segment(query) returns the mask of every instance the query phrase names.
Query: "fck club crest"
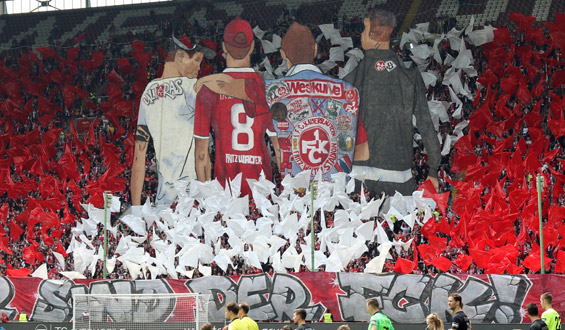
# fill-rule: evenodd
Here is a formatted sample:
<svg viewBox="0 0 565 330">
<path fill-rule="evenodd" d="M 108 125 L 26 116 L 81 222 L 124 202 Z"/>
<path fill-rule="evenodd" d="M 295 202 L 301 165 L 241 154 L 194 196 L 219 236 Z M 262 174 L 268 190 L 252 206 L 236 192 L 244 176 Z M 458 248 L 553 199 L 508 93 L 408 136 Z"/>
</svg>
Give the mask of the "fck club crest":
<svg viewBox="0 0 565 330">
<path fill-rule="evenodd" d="M 375 65 L 375 69 L 378 71 L 384 71 L 385 69 L 389 72 L 393 71 L 396 67 L 397 66 L 393 61 L 389 61 L 391 60 L 385 62 L 381 60 L 378 60 Z"/>
<path fill-rule="evenodd" d="M 311 170 L 314 176 L 320 169 L 324 175 L 334 167 L 337 160 L 338 145 L 337 144 L 337 131 L 333 124 L 329 119 L 319 116 L 315 116 L 306 119 L 297 124 L 292 134 L 292 139 L 293 143 L 292 148 L 293 159 L 302 170 Z"/>
<path fill-rule="evenodd" d="M 376 64 L 375 65 L 375 69 L 378 71 L 384 71 L 385 69 L 385 62 L 381 60 L 379 62 L 378 60 Z"/>
</svg>

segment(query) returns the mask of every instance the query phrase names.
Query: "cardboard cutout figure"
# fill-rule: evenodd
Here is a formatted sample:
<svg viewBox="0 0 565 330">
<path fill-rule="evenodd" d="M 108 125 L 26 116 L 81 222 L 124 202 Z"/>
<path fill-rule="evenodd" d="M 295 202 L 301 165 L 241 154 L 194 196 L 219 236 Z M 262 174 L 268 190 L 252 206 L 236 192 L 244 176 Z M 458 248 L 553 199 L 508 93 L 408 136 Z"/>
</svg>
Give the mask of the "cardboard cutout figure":
<svg viewBox="0 0 565 330">
<path fill-rule="evenodd" d="M 368 160 L 354 162 L 353 173 L 364 179 L 368 190 L 379 195 L 382 191 L 392 196 L 397 191 L 404 195 L 411 195 L 417 184 L 412 176 L 413 150 L 413 133 L 412 116 L 416 117 L 417 127 L 422 137 L 428 157 L 429 176 L 437 190 L 437 170 L 440 160 L 440 147 L 428 108 L 424 85 L 420 72 L 416 69 L 407 69 L 393 50 L 389 49 L 389 42 L 396 20 L 392 13 L 374 9 L 364 21 L 365 29 L 362 35 L 362 46 L 365 51 L 365 56 L 356 69 L 346 76 L 345 80 L 357 87 L 360 92 L 360 114 L 365 125 L 370 153 Z"/>
<path fill-rule="evenodd" d="M 281 155 L 281 172 L 283 177 L 289 174 L 294 176 L 305 170 L 311 170 L 311 176 L 315 177 L 320 171 L 324 179 L 330 180 L 332 173 L 351 171 L 354 154 L 366 146 L 366 137 L 361 123 L 361 133 L 357 135 L 359 98 L 358 90 L 349 83 L 322 74 L 318 67 L 312 64 L 317 52 L 317 45 L 311 32 L 307 27 L 294 22 L 283 38 L 280 52 L 288 67 L 286 77 L 266 82 L 267 94 L 267 102 L 270 107 L 279 140 Z M 363 155 L 368 158 L 366 150 Z"/>
<path fill-rule="evenodd" d="M 170 206 L 176 198 L 177 194 L 173 186 L 173 182 L 187 177 L 196 179 L 196 174 L 194 166 L 194 145 L 193 136 L 196 93 L 194 89 L 203 56 L 201 49 L 197 46 L 187 45 L 173 37 L 162 76 L 152 81 L 147 85 L 141 98 L 131 179 L 132 205 L 140 205 L 145 176 L 145 163 L 148 143 L 152 139 L 157 159 L 158 189 L 154 204 Z"/>
<path fill-rule="evenodd" d="M 278 150 L 278 141 L 272 123 L 272 119 L 265 101 L 265 86 L 262 77 L 250 67 L 250 56 L 254 48 L 253 33 L 249 23 L 237 17 L 225 27 L 223 49 L 227 56 L 226 60 L 227 66 L 223 73 L 230 78 L 243 80 L 244 84 L 240 93 L 246 95 L 243 100 L 217 93 L 206 84 L 199 90 L 196 101 L 195 130 L 196 154 L 196 165 L 197 179 L 203 182 L 212 179 L 208 150 L 210 132 L 212 127 L 215 135 L 215 156 L 214 176 L 224 185 L 226 180 L 235 178 L 241 172 L 243 176 L 241 193 L 248 196 L 251 192 L 246 179 L 258 179 L 262 171 L 268 180 L 272 178 L 270 153 L 264 140 L 265 133 L 268 134 L 276 150 Z"/>
</svg>

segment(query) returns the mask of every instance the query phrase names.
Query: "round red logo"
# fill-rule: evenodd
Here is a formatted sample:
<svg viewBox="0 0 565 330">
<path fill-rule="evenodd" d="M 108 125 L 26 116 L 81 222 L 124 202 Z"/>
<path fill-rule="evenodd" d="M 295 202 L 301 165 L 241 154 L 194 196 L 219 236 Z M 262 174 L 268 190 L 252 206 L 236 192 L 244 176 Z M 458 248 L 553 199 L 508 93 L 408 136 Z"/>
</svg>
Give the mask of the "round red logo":
<svg viewBox="0 0 565 330">
<path fill-rule="evenodd" d="M 157 88 L 157 93 L 158 97 L 164 97 L 164 85 L 159 85 Z"/>
<path fill-rule="evenodd" d="M 277 94 L 281 96 L 286 96 L 288 93 L 287 89 L 283 86 L 280 86 L 277 90 Z"/>
<path fill-rule="evenodd" d="M 356 101 L 357 99 L 357 94 L 358 94 L 356 89 L 354 88 L 348 88 L 345 92 L 345 96 L 347 101 L 349 102 Z"/>
<path fill-rule="evenodd" d="M 378 61 L 375 65 L 375 69 L 378 71 L 382 71 L 385 70 L 385 62 L 381 60 L 382 61 Z"/>
<path fill-rule="evenodd" d="M 298 123 L 295 127 L 292 135 L 293 141 L 293 159 L 302 170 L 312 170 L 311 176 L 321 170 L 323 174 L 329 172 L 334 166 L 337 160 L 337 131 L 332 122 L 324 117 L 315 116 L 306 119 Z"/>
</svg>

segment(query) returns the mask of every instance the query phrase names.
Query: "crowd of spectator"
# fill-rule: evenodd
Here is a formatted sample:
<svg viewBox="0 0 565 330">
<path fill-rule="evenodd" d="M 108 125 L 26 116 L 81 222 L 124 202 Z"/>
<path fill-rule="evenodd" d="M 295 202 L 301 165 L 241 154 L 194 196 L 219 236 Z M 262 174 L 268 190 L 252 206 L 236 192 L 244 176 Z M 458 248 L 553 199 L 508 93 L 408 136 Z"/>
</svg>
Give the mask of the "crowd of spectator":
<svg viewBox="0 0 565 330">
<path fill-rule="evenodd" d="M 89 202 L 101 208 L 101 192 L 109 188 L 95 184 L 113 181 L 111 192 L 120 197 L 123 212 L 130 205 L 129 180 L 138 101 L 147 82 L 160 76 L 167 40 L 164 36 L 169 34 L 197 36 L 210 47 L 219 45 L 223 29 L 222 23 L 190 22 L 178 14 L 169 22 L 163 22 L 160 29 L 139 34 L 114 35 L 106 42 L 96 43 L 87 38 L 77 45 L 74 40 L 59 40 L 59 33 L 52 38 L 53 48 L 29 49 L 25 39 L 11 49 L 0 52 L 0 105 L 0 189 L 1 253 L 4 261 L 0 266 L 0 275 L 14 275 L 13 270 L 26 269 L 32 272 L 45 261 L 49 270 L 49 278 L 61 278 L 60 271 L 73 269 L 73 255 L 66 256 L 64 267 L 57 260 L 55 253 L 66 254 L 75 225 L 88 215 L 82 204 Z M 523 129 L 505 128 L 501 135 L 486 127 L 478 128 L 472 124 L 478 108 L 493 102 L 491 93 L 500 94 L 504 88 L 499 81 L 487 86 L 480 78 L 492 74 L 493 48 L 466 45 L 472 51 L 477 77 L 466 76 L 464 83 L 476 97 L 475 101 L 458 95 L 463 103 L 461 119 L 452 118 L 455 104 L 449 109 L 450 121 L 441 123 L 439 133 L 443 142 L 463 120 L 472 122 L 465 130 L 477 158 L 474 167 L 492 166 L 498 140 L 511 138 L 503 150 L 514 153 L 524 140 L 528 147 L 536 144 L 538 136 L 532 134 L 533 113 L 544 119 L 539 127 L 547 140 L 546 153 L 555 152 L 552 158 L 539 156 L 541 167 L 534 169 L 546 177 L 545 222 L 551 222 L 546 211 L 551 207 L 564 207 L 562 172 L 565 158 L 564 138 L 551 130 L 551 122 L 565 119 L 561 102 L 561 118 L 552 116 L 552 103 L 563 97 L 563 84 L 551 84 L 553 75 L 564 69 L 560 50 L 524 37 L 527 32 L 509 28 L 509 43 L 497 45 L 511 54 L 507 66 L 516 66 L 525 74 L 530 74 L 531 60 L 542 63 L 532 78 L 545 79 L 545 84 L 527 102 L 520 96 L 512 96 L 502 105 L 504 117 L 492 112 L 497 120 L 514 118 L 523 120 Z M 453 191 L 445 214 L 435 211 L 432 222 L 449 226 L 452 230 L 467 216 L 455 202 L 457 196 L 468 196 L 463 187 L 478 189 L 478 207 L 487 210 L 490 195 L 500 179 L 503 192 L 510 191 L 512 185 L 524 181 L 528 189 L 534 189 L 534 179 L 524 173 L 522 180 L 509 177 L 503 168 L 490 186 L 478 179 L 464 180 L 472 168 L 451 172 L 454 162 L 460 164 L 466 150 L 463 142 L 459 142 L 443 159 L 439 173 L 440 193 Z M 386 261 L 383 271 L 394 271 L 397 258 L 413 260 L 416 273 L 435 273 L 440 271 L 475 274 L 497 270 L 474 261 L 465 267 L 455 260 L 463 253 L 472 255 L 470 241 L 454 244 L 455 238 L 442 230 L 430 234 L 448 241 L 437 254 L 454 262 L 446 269 L 440 269 L 424 258 L 419 246 L 430 244 L 430 236 L 423 233 L 418 223 L 412 228 L 399 219 L 392 227 L 384 226 L 390 240 L 413 241 L 408 251 L 391 249 L 392 258 Z M 532 220 L 516 215 L 510 222 L 518 254 L 511 258 L 517 272 L 534 273 L 540 268 L 520 266 L 539 248 L 537 231 L 525 223 Z M 565 216 L 551 223 L 555 238 L 545 245 L 550 262 L 548 272 L 564 271 L 557 265 L 559 252 L 564 253 L 558 237 L 565 238 L 562 226 Z M 236 257 L 225 273 L 215 264 L 211 264 L 213 275 L 231 275 L 273 271 L 272 266 L 265 263 L 261 269 L 248 266 L 242 258 Z M 361 17 L 342 17 L 339 27 L 337 17 L 329 18 L 341 29 L 342 35 L 352 37 L 355 46 L 360 45 Z M 149 148 L 146 165 L 146 177 L 142 201 L 155 195 L 157 184 L 154 152 Z M 379 254 L 377 242 L 368 242 L 366 254 L 347 265 L 343 271 L 362 272 L 368 262 Z M 415 148 L 413 172 L 420 184 L 427 178 L 426 156 L 420 142 Z M 449 91 L 439 78 L 435 86 L 428 86 L 428 99 L 451 102 Z M 122 235 L 109 235 L 109 255 L 113 255 L 120 238 L 132 232 L 118 221 L 119 212 L 110 221 Z M 286 11 L 275 30 L 267 32 L 282 35 L 293 21 L 302 17 L 301 13 Z M 203 63 L 201 75 L 222 71 L 226 65 L 223 56 Z M 322 37 L 317 65 L 328 59 L 330 43 Z M 264 57 L 262 46 L 258 41 L 251 64 L 259 69 Z M 127 270 L 118 262 L 109 278 L 130 278 Z M 437 71 L 442 78 L 449 67 L 432 59 L 428 68 Z M 134 40 L 139 40 L 136 50 L 148 54 L 146 65 L 131 53 Z M 448 39 L 442 39 L 438 47 L 456 58 Z M 89 278 L 102 278 L 102 260 L 93 272 L 84 271 Z M 295 248 L 299 252 L 309 231 L 300 230 Z M 395 46 L 399 55 L 406 60 L 410 59 L 410 47 Z M 102 225 L 98 224 L 98 237 L 91 237 L 95 249 L 102 245 Z M 251 202 L 249 222 L 260 218 L 260 211 Z M 266 55 L 273 66 L 280 64 L 281 58 L 277 52 Z M 78 119 L 88 119 L 90 127 L 77 131 Z M 333 222 L 333 212 L 325 212 L 324 219 L 329 228 Z M 319 211 L 314 220 L 317 232 L 321 231 Z M 221 248 L 230 247 L 225 234 L 221 239 Z M 494 251 L 495 245 L 483 242 L 483 249 Z M 530 58 L 515 50 L 530 48 Z M 336 77 L 341 63 L 327 73 Z M 471 186 L 456 185 L 453 180 L 458 178 Z M 153 248 L 145 242 L 146 252 L 155 256 Z M 310 26 L 317 37 L 321 32 L 317 26 Z M 165 241 L 165 234 L 154 227 L 156 233 Z M 536 85 L 532 79 L 527 87 L 533 91 Z M 506 194 L 503 203 L 513 203 Z M 16 76 L 27 82 L 14 83 Z M 281 253 L 291 246 L 287 244 L 281 248 Z M 193 277 L 203 276 L 196 269 Z M 512 272 L 507 267 L 499 272 Z M 253 25 L 254 17 L 246 17 Z M 223 221 L 220 213 L 215 220 Z M 73 85 L 77 90 L 64 88 Z M 351 198 L 359 199 L 359 193 Z"/>
</svg>

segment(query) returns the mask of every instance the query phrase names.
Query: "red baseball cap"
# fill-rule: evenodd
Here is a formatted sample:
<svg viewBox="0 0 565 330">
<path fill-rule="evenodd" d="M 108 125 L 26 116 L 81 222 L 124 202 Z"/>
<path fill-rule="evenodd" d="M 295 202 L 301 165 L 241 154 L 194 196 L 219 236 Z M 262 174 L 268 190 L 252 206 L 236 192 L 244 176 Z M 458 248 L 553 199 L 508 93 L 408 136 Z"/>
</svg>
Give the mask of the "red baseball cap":
<svg viewBox="0 0 565 330">
<path fill-rule="evenodd" d="M 224 33 L 224 41 L 225 43 L 238 48 L 246 48 L 250 46 L 253 40 L 253 32 L 251 27 L 249 23 L 239 17 L 237 17 L 229 23 L 226 27 Z"/>
</svg>

